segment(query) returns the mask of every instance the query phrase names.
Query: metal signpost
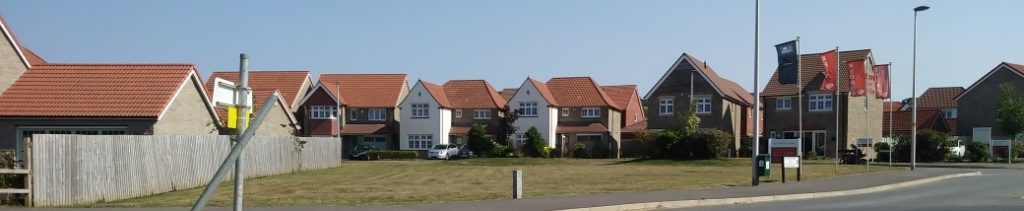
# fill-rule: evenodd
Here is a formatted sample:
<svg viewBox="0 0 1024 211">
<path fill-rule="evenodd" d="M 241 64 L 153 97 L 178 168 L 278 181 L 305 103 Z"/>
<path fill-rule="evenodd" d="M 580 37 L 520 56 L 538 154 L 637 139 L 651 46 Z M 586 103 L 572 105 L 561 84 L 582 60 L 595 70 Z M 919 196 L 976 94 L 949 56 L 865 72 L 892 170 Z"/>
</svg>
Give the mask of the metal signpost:
<svg viewBox="0 0 1024 211">
<path fill-rule="evenodd" d="M 797 170 L 797 181 L 799 182 L 801 179 L 801 157 L 799 156 L 784 156 L 783 158 L 782 167 L 781 172 L 782 170 L 782 183 L 786 183 L 786 178 L 785 173 L 787 168 L 796 168 Z"/>
<path fill-rule="evenodd" d="M 1009 140 L 990 140 L 989 143 L 989 151 L 992 156 L 994 162 L 996 157 L 995 152 L 997 148 L 1001 150 L 1005 149 L 1006 150 L 1007 158 L 1007 162 L 1008 164 L 1012 164 L 1013 157 L 1012 156 L 1012 142 Z"/>
</svg>

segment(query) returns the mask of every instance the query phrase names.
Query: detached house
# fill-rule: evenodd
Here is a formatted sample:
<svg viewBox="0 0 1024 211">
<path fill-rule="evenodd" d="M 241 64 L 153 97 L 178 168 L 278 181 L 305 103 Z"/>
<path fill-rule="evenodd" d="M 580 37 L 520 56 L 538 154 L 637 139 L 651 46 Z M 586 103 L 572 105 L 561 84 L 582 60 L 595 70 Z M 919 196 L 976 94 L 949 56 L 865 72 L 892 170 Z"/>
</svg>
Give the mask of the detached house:
<svg viewBox="0 0 1024 211">
<path fill-rule="evenodd" d="M 466 136 L 473 125 L 481 125 L 485 127 L 487 133 L 492 135 L 497 134 L 501 119 L 499 117 L 500 111 L 507 103 L 505 99 L 500 95 L 496 91 L 490 84 L 483 80 L 452 80 L 447 82 L 443 85 L 443 89 L 450 105 L 452 112 L 450 138 L 451 142 L 457 144 L 467 144 L 467 138 Z"/>
<path fill-rule="evenodd" d="M 647 113 L 647 127 L 658 130 L 683 128 L 679 119 L 691 105 L 695 107 L 695 112 L 700 119 L 700 128 L 718 129 L 733 135 L 732 153 L 739 149 L 741 137 L 750 137 L 752 130 L 752 113 L 753 97 L 751 93 L 735 82 L 722 78 L 709 66 L 691 55 L 684 53 L 677 60 L 662 76 L 659 80 L 644 97 L 648 106 Z"/>
<path fill-rule="evenodd" d="M 399 105 L 400 110 L 401 126 L 399 138 L 400 140 L 399 145 L 401 150 L 427 150 L 435 144 L 450 144 L 449 135 L 451 131 L 452 117 L 452 104 L 445 93 L 444 88 L 435 84 L 421 80 L 419 80 L 412 88 L 408 94 Z"/>
<path fill-rule="evenodd" d="M 647 120 L 645 112 L 642 105 L 642 101 L 635 85 L 616 85 L 612 86 L 602 86 L 602 88 L 613 101 L 618 106 L 623 109 L 620 121 L 621 135 L 622 145 L 621 147 L 624 155 L 629 156 L 635 156 L 640 155 L 644 147 L 637 142 L 635 142 L 636 132 L 647 129 Z"/>
<path fill-rule="evenodd" d="M 939 112 L 942 117 L 945 130 L 942 131 L 954 136 L 957 136 L 956 124 L 957 126 L 957 104 L 956 97 L 962 93 L 965 89 L 961 87 L 934 87 L 926 90 L 917 100 L 918 105 L 917 108 L 919 112 L 926 110 L 934 110 Z M 905 109 L 909 111 L 911 109 Z"/>
<path fill-rule="evenodd" d="M 892 134 L 901 134 L 908 135 L 912 134 L 913 115 L 913 111 L 895 111 L 890 115 L 893 121 L 889 123 L 890 113 L 887 112 L 883 114 L 884 119 L 883 130 L 887 135 L 891 128 Z M 927 129 L 941 132 L 949 132 L 950 130 L 947 125 L 947 120 L 939 110 L 919 110 L 917 116 L 917 130 L 923 130 Z"/>
<path fill-rule="evenodd" d="M 556 131 L 560 137 L 555 145 L 565 153 L 576 144 L 581 144 L 588 148 L 593 153 L 591 156 L 606 156 L 616 158 L 621 154 L 621 131 L 624 108 L 615 103 L 601 87 L 590 77 L 562 77 L 550 79 L 546 84 L 559 109 L 559 116 Z M 530 105 L 517 109 L 525 109 L 524 115 L 536 115 L 528 110 L 540 110 L 535 108 L 540 108 Z M 609 152 L 605 155 L 599 152 Z"/>
<path fill-rule="evenodd" d="M 400 114 L 398 107 L 400 102 L 409 92 L 405 74 L 322 74 L 317 85 L 299 102 L 302 106 L 304 115 L 304 134 L 311 136 L 342 136 L 345 153 L 356 145 L 371 145 L 381 149 L 387 149 L 394 150 L 399 149 L 398 134 Z"/>
<path fill-rule="evenodd" d="M 274 108 L 263 121 L 261 127 L 257 129 L 257 135 L 296 135 L 301 128 L 296 116 L 299 101 L 313 85 L 308 71 L 250 71 L 248 77 L 249 85 L 253 91 L 253 113 L 259 110 L 270 95 L 278 95 L 278 101 L 273 104 Z M 213 72 L 207 80 L 205 85 L 207 94 L 213 95 L 212 91 L 218 81 L 225 81 L 238 84 L 238 71 L 224 71 L 222 72 Z M 226 122 L 227 114 L 226 108 L 222 107 L 216 108 L 222 122 Z M 221 132 L 230 132 L 226 129 Z"/>
<path fill-rule="evenodd" d="M 518 110 L 521 114 L 515 123 L 518 129 L 513 138 L 519 142 L 526 139 L 524 135 L 531 127 L 535 127 L 548 142 L 548 147 L 555 149 L 561 147 L 558 143 L 559 139 L 557 130 L 559 118 L 559 105 L 545 83 L 535 80 L 531 78 L 527 78 L 508 100 L 509 108 Z"/>
<path fill-rule="evenodd" d="M 838 98 L 831 92 L 818 91 L 823 80 L 824 65 L 821 61 L 819 53 L 801 55 L 801 70 L 802 84 L 779 84 L 779 72 L 775 71 L 762 93 L 764 105 L 764 123 L 765 135 L 770 138 L 791 138 L 802 137 L 804 154 L 813 150 L 819 155 L 833 156 L 835 149 L 835 141 L 838 137 L 840 149 L 847 149 L 851 143 L 868 151 L 869 157 L 873 156 L 872 144 L 882 140 L 882 108 L 883 101 L 877 98 L 872 91 L 866 91 L 865 96 L 850 96 L 849 72 L 846 65 L 839 65 L 836 84 Z M 873 74 L 870 67 L 875 64 L 870 50 L 839 51 L 839 61 L 843 64 L 849 61 L 865 60 L 866 87 L 874 87 Z M 798 108 L 803 105 L 803 135 L 796 134 L 800 131 Z M 797 102 L 800 87 L 803 87 L 803 102 Z M 839 128 L 836 128 L 836 112 L 838 113 Z"/>
<path fill-rule="evenodd" d="M 957 119 L 956 130 L 959 136 L 968 137 L 975 137 L 974 130 L 978 129 L 983 131 L 987 129 L 991 129 L 990 138 L 995 139 L 1005 139 L 1010 135 L 1003 132 L 998 125 L 996 119 L 997 102 L 1002 94 L 1000 86 L 1003 84 L 1009 84 L 1017 94 L 1024 93 L 1024 65 L 1003 62 L 999 64 L 955 98 L 957 110 L 956 113 Z M 986 134 L 976 134 L 984 136 Z"/>
</svg>

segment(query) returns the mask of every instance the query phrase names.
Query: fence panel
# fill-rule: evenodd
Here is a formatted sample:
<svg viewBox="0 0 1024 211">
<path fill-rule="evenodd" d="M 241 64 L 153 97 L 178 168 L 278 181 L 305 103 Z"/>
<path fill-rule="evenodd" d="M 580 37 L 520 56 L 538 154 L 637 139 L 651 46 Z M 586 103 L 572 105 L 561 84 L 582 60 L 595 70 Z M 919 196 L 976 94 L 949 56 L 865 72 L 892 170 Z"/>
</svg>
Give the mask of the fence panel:
<svg viewBox="0 0 1024 211">
<path fill-rule="evenodd" d="M 32 193 L 35 206 L 60 206 L 117 200 L 203 186 L 208 182 L 231 149 L 230 136 L 216 135 L 70 135 L 37 134 L 32 136 L 33 188 Z M 262 177 L 299 171 L 341 166 L 341 142 L 336 138 L 277 136 L 256 136 L 243 153 L 246 178 Z"/>
</svg>

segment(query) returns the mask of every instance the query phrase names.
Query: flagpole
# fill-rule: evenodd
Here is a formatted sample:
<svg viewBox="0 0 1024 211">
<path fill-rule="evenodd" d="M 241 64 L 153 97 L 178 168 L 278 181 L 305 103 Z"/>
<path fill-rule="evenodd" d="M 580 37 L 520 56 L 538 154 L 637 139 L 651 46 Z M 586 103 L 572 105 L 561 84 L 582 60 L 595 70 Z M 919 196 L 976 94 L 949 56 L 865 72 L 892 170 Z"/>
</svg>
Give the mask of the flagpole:
<svg viewBox="0 0 1024 211">
<path fill-rule="evenodd" d="M 755 4 L 754 49 L 754 87 L 753 85 L 754 92 L 753 123 L 754 131 L 752 145 L 753 145 L 751 154 L 752 162 L 752 186 L 756 186 L 759 185 L 759 176 L 757 173 L 758 168 L 757 159 L 759 152 L 760 129 L 759 125 L 760 121 L 759 110 L 760 102 L 758 88 L 759 90 L 758 76 L 759 58 L 759 49 L 758 45 L 759 37 L 759 0 L 755 0 Z"/>
<path fill-rule="evenodd" d="M 798 94 L 798 127 L 800 143 L 799 147 L 798 156 L 803 156 L 804 135 L 803 131 L 802 122 L 802 118 L 803 114 L 802 105 L 804 104 L 802 100 L 803 90 L 804 88 L 802 82 L 801 57 L 799 49 L 799 44 L 800 36 L 796 36 L 795 48 L 797 60 L 797 67 L 798 81 L 797 85 L 799 89 Z"/>
<path fill-rule="evenodd" d="M 835 116 L 835 144 L 834 149 L 835 151 L 834 158 L 835 156 L 834 173 L 838 173 L 839 155 L 838 156 L 839 142 L 839 112 L 838 107 L 839 93 L 837 81 L 834 81 L 835 85 L 833 86 L 835 99 L 833 104 Z M 838 45 L 835 49 L 836 61 L 836 65 L 835 67 L 836 71 L 833 78 L 838 80 L 839 70 L 839 56 L 840 54 Z"/>
<path fill-rule="evenodd" d="M 889 146 L 889 151 L 888 155 L 889 167 L 892 168 L 892 155 L 894 152 L 894 146 L 892 129 L 893 127 L 893 113 L 892 102 L 888 103 L 889 105 L 889 115 L 889 139 L 890 137 Z M 889 66 L 887 69 L 887 98 L 889 102 L 891 100 L 892 93 L 891 80 L 892 62 L 889 62 Z"/>
</svg>

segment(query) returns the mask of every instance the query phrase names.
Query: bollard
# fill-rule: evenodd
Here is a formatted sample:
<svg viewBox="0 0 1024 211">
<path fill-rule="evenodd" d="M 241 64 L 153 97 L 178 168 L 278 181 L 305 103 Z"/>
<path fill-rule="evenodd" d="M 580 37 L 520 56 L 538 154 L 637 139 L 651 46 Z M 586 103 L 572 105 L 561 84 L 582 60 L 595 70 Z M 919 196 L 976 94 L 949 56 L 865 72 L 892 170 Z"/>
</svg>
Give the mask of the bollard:
<svg viewBox="0 0 1024 211">
<path fill-rule="evenodd" d="M 513 171 L 513 178 L 512 197 L 513 199 L 517 199 L 522 198 L 522 177 L 523 173 L 521 169 L 518 169 Z"/>
</svg>

